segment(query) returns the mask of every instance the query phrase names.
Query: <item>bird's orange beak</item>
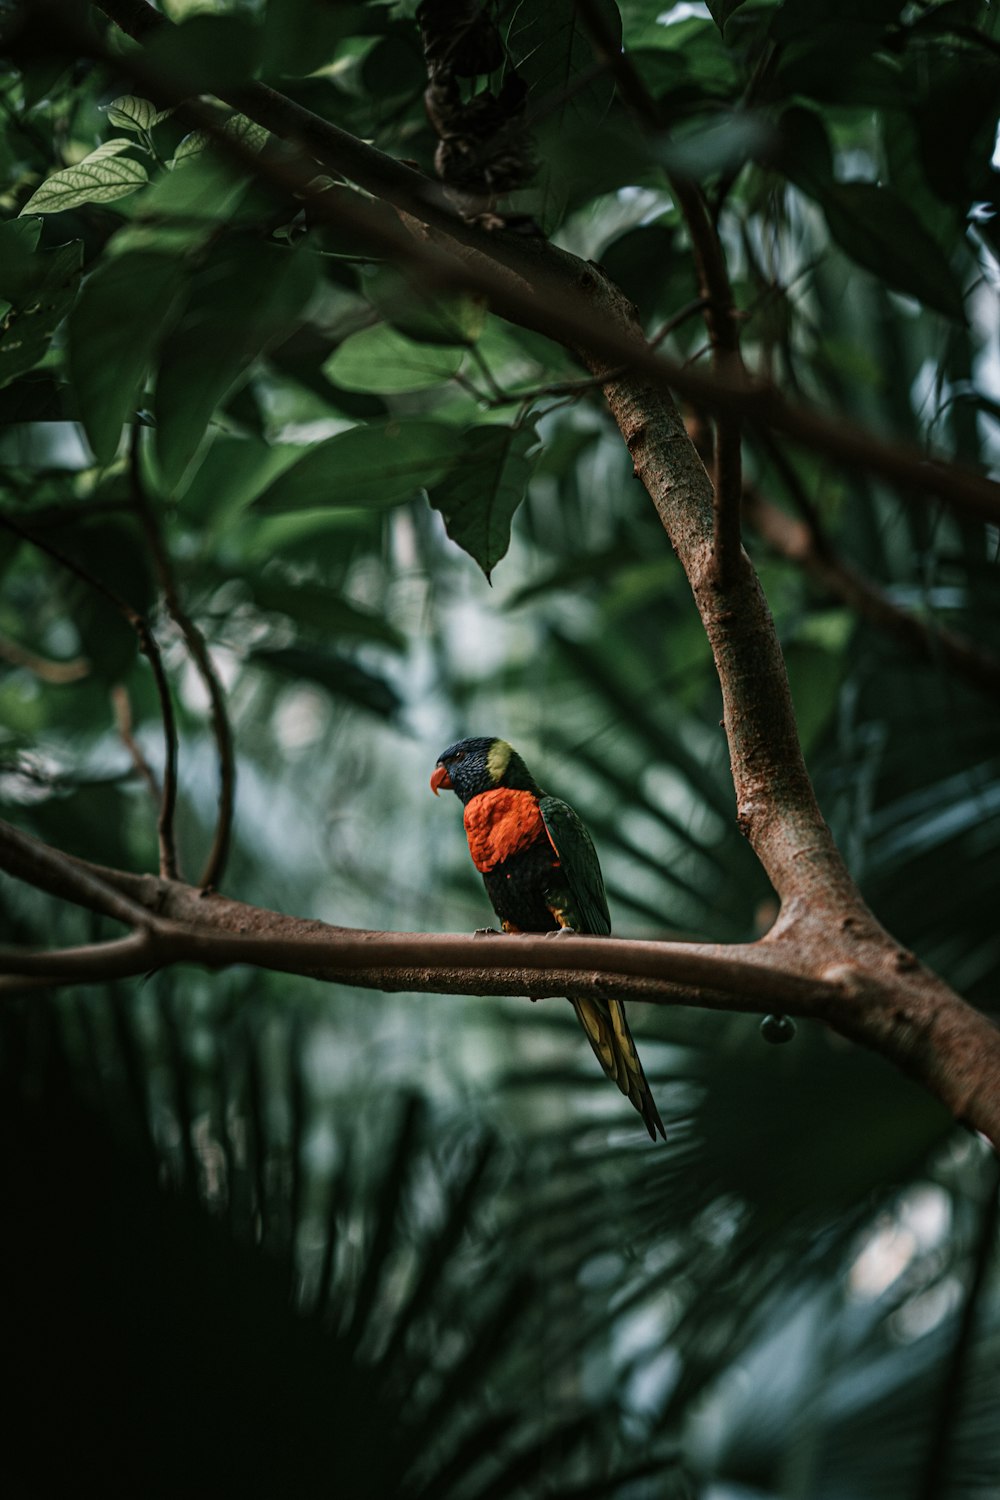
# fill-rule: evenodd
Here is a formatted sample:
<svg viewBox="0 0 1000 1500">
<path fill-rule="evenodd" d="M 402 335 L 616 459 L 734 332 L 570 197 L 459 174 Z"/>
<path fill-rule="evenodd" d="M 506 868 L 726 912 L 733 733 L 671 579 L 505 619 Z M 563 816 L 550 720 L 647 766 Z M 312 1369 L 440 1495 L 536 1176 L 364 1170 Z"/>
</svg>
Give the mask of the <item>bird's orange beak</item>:
<svg viewBox="0 0 1000 1500">
<path fill-rule="evenodd" d="M 438 765 L 434 771 L 430 780 L 430 786 L 436 796 L 441 789 L 452 789 L 452 784 L 446 767 L 442 765 Z"/>
</svg>

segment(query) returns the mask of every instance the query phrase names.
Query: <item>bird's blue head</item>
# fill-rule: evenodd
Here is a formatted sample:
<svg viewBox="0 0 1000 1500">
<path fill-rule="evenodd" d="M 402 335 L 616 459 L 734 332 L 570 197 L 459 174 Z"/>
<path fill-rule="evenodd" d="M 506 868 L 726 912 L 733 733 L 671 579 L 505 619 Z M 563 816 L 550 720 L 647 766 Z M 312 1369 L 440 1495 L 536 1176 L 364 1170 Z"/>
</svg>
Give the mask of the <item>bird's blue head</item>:
<svg viewBox="0 0 1000 1500">
<path fill-rule="evenodd" d="M 476 737 L 462 740 L 450 746 L 438 757 L 437 766 L 431 778 L 431 786 L 436 795 L 440 789 L 453 789 L 464 805 L 481 793 L 501 787 L 537 792 L 538 788 L 520 757 L 505 740 L 493 737 Z"/>
</svg>

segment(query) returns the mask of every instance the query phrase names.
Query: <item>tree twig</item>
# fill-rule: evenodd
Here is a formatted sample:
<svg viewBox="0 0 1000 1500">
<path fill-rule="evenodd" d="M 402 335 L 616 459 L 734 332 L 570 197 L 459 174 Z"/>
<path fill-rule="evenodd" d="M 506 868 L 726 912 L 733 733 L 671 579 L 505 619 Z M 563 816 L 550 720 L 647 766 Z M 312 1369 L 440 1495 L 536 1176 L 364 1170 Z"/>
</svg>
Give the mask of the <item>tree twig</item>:
<svg viewBox="0 0 1000 1500">
<path fill-rule="evenodd" d="M 135 738 L 131 705 L 127 689 L 123 683 L 118 683 L 111 688 L 111 698 L 118 734 L 130 756 L 135 769 L 145 782 L 157 806 L 161 803 L 162 792 L 155 774 L 140 746 Z"/>
<path fill-rule="evenodd" d="M 34 887 L 120 921 L 133 928 L 149 928 L 155 920 L 154 911 L 148 901 L 140 899 L 144 889 L 140 877 L 134 877 L 139 883 L 136 890 L 122 889 L 119 872 L 106 871 L 70 857 L 6 823 L 0 825 L 1 867 Z"/>
<path fill-rule="evenodd" d="M 474 384 L 459 372 L 451 377 L 459 386 L 477 399 L 482 406 L 488 409 L 497 409 L 509 405 L 526 405 L 545 398 L 562 397 L 574 398 L 601 390 L 606 383 L 605 376 L 593 376 L 535 386 L 525 391 L 508 393 L 499 388 L 490 373 L 491 393 L 485 394 L 479 391 Z M 700 297 L 688 303 L 662 325 L 649 340 L 649 348 L 655 348 L 686 321 L 704 308 L 706 299 Z M 627 374 L 627 368 L 623 366 L 613 373 L 616 378 Z"/>
<path fill-rule="evenodd" d="M 0 524 L 44 553 L 107 600 L 119 613 L 136 634 L 140 650 L 150 664 L 159 698 L 163 727 L 165 751 L 164 779 L 158 817 L 158 832 L 160 855 L 160 874 L 167 878 L 176 878 L 178 871 L 173 828 L 177 780 L 177 736 L 172 700 L 158 645 L 148 621 L 114 590 L 47 540 L 34 534 L 28 527 L 8 514 L 0 512 Z"/>
<path fill-rule="evenodd" d="M 209 698 L 211 718 L 217 751 L 219 774 L 218 810 L 212 844 L 199 881 L 203 887 L 217 887 L 223 875 L 231 839 L 235 792 L 235 762 L 233 737 L 223 688 L 204 637 L 181 602 L 170 558 L 152 505 L 147 494 L 142 473 L 140 428 L 134 427 L 130 443 L 130 468 L 133 502 L 142 523 L 167 610 L 179 629 Z"/>
<path fill-rule="evenodd" d="M 134 976 L 150 966 L 154 951 L 150 928 L 143 928 L 124 938 L 59 950 L 37 951 L 0 947 L 0 974 L 21 977 L 39 978 L 52 982 L 89 983 Z"/>
<path fill-rule="evenodd" d="M 43 681 L 55 685 L 63 685 L 79 681 L 87 677 L 91 670 L 89 661 L 82 657 L 61 661 L 44 658 L 6 636 L 0 636 L 0 658 L 13 666 L 25 669 Z"/>
</svg>

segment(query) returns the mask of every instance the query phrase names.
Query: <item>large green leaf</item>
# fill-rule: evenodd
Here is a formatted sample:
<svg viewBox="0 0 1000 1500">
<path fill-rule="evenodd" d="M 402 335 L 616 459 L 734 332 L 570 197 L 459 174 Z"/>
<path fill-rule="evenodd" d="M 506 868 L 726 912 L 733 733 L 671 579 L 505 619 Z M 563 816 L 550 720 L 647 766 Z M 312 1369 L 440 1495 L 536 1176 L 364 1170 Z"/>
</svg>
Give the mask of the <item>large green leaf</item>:
<svg viewBox="0 0 1000 1500">
<path fill-rule="evenodd" d="M 382 614 L 360 606 L 333 589 L 309 579 L 297 581 L 272 572 L 247 579 L 255 605 L 263 611 L 280 613 L 292 619 L 300 628 L 319 633 L 327 640 L 348 639 L 373 641 L 399 651 L 405 650 L 406 639 Z"/>
<path fill-rule="evenodd" d="M 208 224 L 226 219 L 234 210 L 247 185 L 247 178 L 219 154 L 203 149 L 202 143 L 193 139 L 194 133 L 180 142 L 174 159 L 175 169 L 163 173 L 142 197 L 139 216 L 139 224 L 172 228 L 173 243 L 183 244 L 185 232 L 188 240 L 203 238 Z"/>
<path fill-rule="evenodd" d="M 965 321 L 962 294 L 947 256 L 906 200 L 890 187 L 864 181 L 836 182 L 833 155 L 827 130 L 818 112 L 794 106 L 782 115 L 778 163 L 789 179 L 822 206 L 831 235 L 849 257 L 884 280 L 892 288 L 906 293 L 955 321 Z"/>
<path fill-rule="evenodd" d="M 552 116 L 566 124 L 578 123 L 581 118 L 604 112 L 610 103 L 615 86 L 609 71 L 601 70 L 594 75 L 595 45 L 587 29 L 582 9 L 571 0 L 550 0 L 545 5 L 512 7 L 513 14 L 506 41 L 510 56 L 520 77 L 528 86 L 533 112 L 540 117 Z M 622 30 L 621 18 L 614 0 L 599 0 L 595 8 L 605 31 L 620 45 Z"/>
<path fill-rule="evenodd" d="M 228 244 L 202 266 L 193 281 L 188 302 L 175 327 L 163 345 L 156 384 L 157 458 L 166 484 L 177 485 L 193 459 L 216 408 L 269 342 L 287 336 L 297 324 L 315 285 L 316 263 L 307 251 L 290 251 L 266 244 L 238 241 Z"/>
<path fill-rule="evenodd" d="M 133 144 L 127 140 L 111 140 L 78 163 L 55 173 L 44 181 L 21 210 L 22 214 L 57 213 L 89 203 L 110 203 L 130 194 L 149 182 L 147 170 L 141 162 L 121 154 Z"/>
<path fill-rule="evenodd" d="M 339 43 L 347 36 L 357 36 L 383 29 L 388 22 L 388 15 L 382 9 L 340 2 L 336 6 L 317 8 L 313 0 L 268 0 L 264 23 L 261 53 L 264 75 L 270 79 L 310 74 L 331 61 Z"/>
<path fill-rule="evenodd" d="M 227 532 L 236 531 L 235 519 L 279 474 L 301 458 L 302 447 L 289 444 L 269 444 L 256 437 L 239 437 L 218 431 L 201 455 L 179 496 L 179 506 L 194 524 L 209 531 L 217 527 Z"/>
<path fill-rule="evenodd" d="M 255 503 L 259 510 L 274 512 L 347 507 L 393 505 L 438 482 L 460 457 L 459 436 L 455 429 L 435 422 L 394 420 L 364 427 L 356 427 L 318 444 L 270 485 Z"/>
<path fill-rule="evenodd" d="M 476 560 L 489 581 L 493 569 L 508 550 L 512 517 L 522 501 L 538 452 L 538 433 L 532 421 L 519 426 L 487 425 L 469 429 L 463 436 L 461 453 L 452 471 L 429 492 L 430 503 L 442 513 L 449 536 Z"/>
<path fill-rule="evenodd" d="M 707 0 L 708 8 L 720 31 L 724 33 L 726 23 L 731 15 L 744 4 L 746 0 Z"/>
<path fill-rule="evenodd" d="M 891 189 L 866 182 L 834 183 L 823 192 L 821 203 L 832 235 L 851 258 L 884 279 L 889 286 L 913 296 L 927 306 L 961 323 L 965 316 L 962 296 L 945 253 L 924 227 L 908 204 Z"/>
<path fill-rule="evenodd" d="M 125 129 L 139 135 L 145 135 L 156 125 L 164 120 L 170 112 L 158 110 L 155 104 L 147 99 L 133 95 L 124 95 L 116 98 L 109 104 L 103 107 L 110 124 L 120 129 Z"/>
<path fill-rule="evenodd" d="M 36 260 L 35 255 L 42 227 L 41 219 L 19 218 L 0 223 L 0 297 L 16 306 L 22 301 L 26 291 L 37 274 L 40 263 Z"/>
<path fill-rule="evenodd" d="M 138 387 L 184 283 L 185 269 L 180 259 L 153 252 L 134 251 L 102 262 L 86 281 L 69 320 L 69 361 L 79 409 L 92 448 L 99 463 L 108 464 L 117 452 L 122 426 L 134 404 Z"/>
<path fill-rule="evenodd" d="M 323 371 L 331 380 L 349 390 L 389 394 L 429 388 L 448 379 L 458 371 L 464 357 L 464 350 L 459 347 L 444 347 L 426 342 L 415 342 L 388 324 L 381 324 L 348 337 L 324 364 Z"/>
<path fill-rule="evenodd" d="M 333 695 L 344 699 L 382 718 L 393 718 L 401 705 L 398 693 L 383 677 L 350 660 L 330 652 L 298 646 L 282 648 L 261 648 L 251 652 L 250 661 L 294 682 L 306 681 L 322 687 Z"/>
</svg>

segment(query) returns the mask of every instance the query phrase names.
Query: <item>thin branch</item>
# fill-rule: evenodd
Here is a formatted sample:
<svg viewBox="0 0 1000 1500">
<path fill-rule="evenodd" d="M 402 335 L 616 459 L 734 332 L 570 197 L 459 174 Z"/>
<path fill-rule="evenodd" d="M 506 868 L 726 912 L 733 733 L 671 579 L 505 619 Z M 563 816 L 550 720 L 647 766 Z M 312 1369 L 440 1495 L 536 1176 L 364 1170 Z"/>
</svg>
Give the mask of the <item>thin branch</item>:
<svg viewBox="0 0 1000 1500">
<path fill-rule="evenodd" d="M 158 831 L 160 854 L 160 873 L 166 878 L 176 878 L 178 873 L 173 828 L 176 801 L 177 737 L 172 700 L 158 645 L 148 621 L 114 590 L 48 541 L 38 536 L 8 514 L 0 512 L 0 524 L 41 551 L 107 600 L 119 613 L 136 634 L 141 652 L 150 663 L 160 703 L 165 745 L 164 782 L 158 817 Z"/>
<path fill-rule="evenodd" d="M 40 979 L 54 983 L 77 983 L 104 982 L 116 978 L 131 977 L 149 968 L 153 958 L 155 946 L 151 931 L 147 927 L 124 938 L 59 950 L 37 951 L 0 947 L 0 974 Z"/>
<path fill-rule="evenodd" d="M 156 805 L 160 805 L 162 793 L 155 774 L 136 739 L 135 740 L 131 704 L 125 684 L 120 683 L 113 686 L 111 690 L 111 698 L 118 734 L 130 756 L 135 769 L 145 782 Z"/>
<path fill-rule="evenodd" d="M 494 393 L 487 396 L 477 390 L 473 383 L 459 373 L 454 374 L 451 378 L 489 410 L 508 405 L 525 405 L 541 399 L 556 397 L 573 398 L 601 390 L 609 378 L 619 378 L 628 373 L 627 367 L 623 366 L 609 376 L 587 377 L 535 386 L 529 390 L 510 394 L 498 387 L 491 373 L 488 377 Z M 705 299 L 700 297 L 688 303 L 662 325 L 649 340 L 650 349 L 656 348 L 680 326 L 705 307 Z M 478 353 L 474 345 L 471 352 Z"/>
<path fill-rule="evenodd" d="M 42 681 L 55 685 L 63 685 L 82 680 L 89 675 L 91 668 L 86 658 L 79 657 L 66 661 L 56 661 L 41 656 L 6 636 L 0 636 L 0 658 L 12 665 L 29 671 Z"/>
<path fill-rule="evenodd" d="M 487 296 L 497 313 L 615 367 L 620 366 L 711 411 L 730 412 L 769 427 L 842 464 L 869 469 L 905 493 L 935 495 L 981 519 L 1000 522 L 1000 484 L 906 444 L 888 442 L 836 416 L 786 401 L 776 386 L 736 370 L 705 372 L 665 359 L 616 319 L 597 315 L 592 294 L 598 279 L 580 260 L 546 243 L 506 232 L 489 233 L 462 220 L 449 209 L 439 185 L 263 85 L 252 84 L 225 97 L 229 103 L 304 152 L 301 162 L 257 154 L 221 131 L 212 112 L 188 99 L 182 115 L 209 133 L 219 150 L 280 192 L 303 196 L 316 175 L 314 158 L 409 218 L 445 235 L 445 240 L 418 237 L 398 218 L 360 195 L 338 197 L 336 210 L 323 203 L 323 194 L 309 194 L 315 218 L 359 230 L 384 254 L 413 269 L 427 286 L 469 290 Z M 95 5 L 131 35 L 141 41 L 155 26 L 172 24 L 142 0 L 94 0 Z M 141 55 L 129 57 L 129 67 L 144 86 L 175 103 L 178 96 Z"/>
<path fill-rule="evenodd" d="M 122 889 L 119 872 L 102 870 L 71 858 L 4 821 L 0 827 L 0 867 L 29 885 L 120 921 L 132 928 L 150 928 L 155 922 L 154 909 L 140 898 L 143 894 L 142 877 L 132 877 L 138 883 L 135 890 Z"/>
<path fill-rule="evenodd" d="M 223 688 L 203 635 L 181 602 L 170 558 L 144 484 L 141 463 L 140 428 L 134 427 L 130 444 L 130 470 L 133 502 L 140 517 L 168 612 L 179 628 L 209 698 L 212 724 L 217 750 L 219 773 L 218 811 L 212 845 L 199 881 L 202 887 L 216 887 L 221 881 L 230 847 L 235 795 L 235 762 L 233 737 Z"/>
</svg>

